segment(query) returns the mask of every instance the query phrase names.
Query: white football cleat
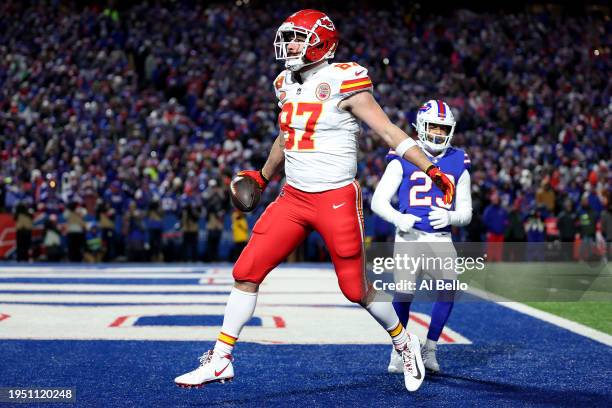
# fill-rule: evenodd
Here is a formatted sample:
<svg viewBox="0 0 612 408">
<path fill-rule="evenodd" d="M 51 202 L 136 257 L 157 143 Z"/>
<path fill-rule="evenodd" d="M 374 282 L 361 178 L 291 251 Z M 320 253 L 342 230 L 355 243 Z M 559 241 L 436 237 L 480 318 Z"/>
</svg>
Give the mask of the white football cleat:
<svg viewBox="0 0 612 408">
<path fill-rule="evenodd" d="M 437 347 L 434 345 L 433 347 L 429 347 L 426 345 L 424 345 L 421 350 L 422 356 L 426 370 L 436 373 L 440 372 L 440 367 L 437 361 L 436 354 Z"/>
<path fill-rule="evenodd" d="M 404 348 L 400 350 L 403 361 L 403 370 L 406 389 L 411 392 L 418 390 L 422 383 L 425 377 L 425 371 L 421 355 L 419 339 L 416 335 L 410 333 L 410 337 Z"/>
<path fill-rule="evenodd" d="M 388 367 L 388 373 L 396 374 L 401 373 L 403 373 L 403 361 L 400 353 L 392 346 L 391 351 L 390 359 Z"/>
<path fill-rule="evenodd" d="M 218 382 L 223 383 L 232 381 L 234 376 L 234 372 L 232 363 L 233 359 L 231 355 L 224 355 L 210 350 L 199 358 L 200 366 L 192 371 L 175 378 L 174 381 L 177 386 L 184 388 L 200 388 L 204 385 L 209 383 Z"/>
</svg>

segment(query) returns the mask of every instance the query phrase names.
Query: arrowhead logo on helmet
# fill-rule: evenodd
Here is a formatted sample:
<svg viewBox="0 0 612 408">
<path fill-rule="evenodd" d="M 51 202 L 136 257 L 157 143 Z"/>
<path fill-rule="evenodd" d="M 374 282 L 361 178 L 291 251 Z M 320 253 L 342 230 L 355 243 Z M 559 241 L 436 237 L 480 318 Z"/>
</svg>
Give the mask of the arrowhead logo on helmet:
<svg viewBox="0 0 612 408">
<path fill-rule="evenodd" d="M 329 17 L 328 16 L 324 16 L 326 17 L 323 17 L 318 20 L 318 24 L 323 27 L 328 29 L 329 30 L 335 30 L 335 27 L 333 23 Z"/>
</svg>

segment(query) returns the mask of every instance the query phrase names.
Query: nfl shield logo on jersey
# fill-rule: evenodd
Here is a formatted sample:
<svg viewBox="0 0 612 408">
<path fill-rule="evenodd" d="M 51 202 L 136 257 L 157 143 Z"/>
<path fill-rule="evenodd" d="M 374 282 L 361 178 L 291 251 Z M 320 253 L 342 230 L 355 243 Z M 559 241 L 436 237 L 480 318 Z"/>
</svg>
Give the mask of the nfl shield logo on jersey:
<svg viewBox="0 0 612 408">
<path fill-rule="evenodd" d="M 325 83 L 322 83 L 317 86 L 316 91 L 316 96 L 319 100 L 323 101 L 329 98 L 331 93 L 331 88 L 329 84 Z"/>
</svg>

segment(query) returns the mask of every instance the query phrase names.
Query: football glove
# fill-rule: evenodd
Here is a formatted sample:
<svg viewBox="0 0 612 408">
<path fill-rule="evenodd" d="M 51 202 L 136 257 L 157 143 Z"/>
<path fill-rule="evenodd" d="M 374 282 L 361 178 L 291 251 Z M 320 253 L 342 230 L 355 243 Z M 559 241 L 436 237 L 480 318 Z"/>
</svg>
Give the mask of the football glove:
<svg viewBox="0 0 612 408">
<path fill-rule="evenodd" d="M 429 220 L 431 225 L 434 229 L 441 229 L 446 227 L 451 224 L 451 220 L 450 213 L 448 210 L 438 207 L 430 206 L 431 210 L 428 215 Z"/>
<path fill-rule="evenodd" d="M 445 174 L 435 165 L 431 165 L 426 171 L 426 173 L 432 180 L 437 187 L 441 190 L 444 195 L 443 200 L 444 204 L 449 204 L 452 202 L 455 191 L 455 186 Z"/>
<path fill-rule="evenodd" d="M 416 222 L 421 221 L 421 218 L 410 214 L 399 214 L 394 221 L 395 225 L 400 232 L 409 232 L 413 227 Z"/>
<path fill-rule="evenodd" d="M 269 182 L 269 180 L 263 175 L 262 170 L 244 170 L 239 172 L 237 175 L 240 176 L 249 177 L 255 180 L 261 189 L 262 193 L 264 191 Z"/>
</svg>

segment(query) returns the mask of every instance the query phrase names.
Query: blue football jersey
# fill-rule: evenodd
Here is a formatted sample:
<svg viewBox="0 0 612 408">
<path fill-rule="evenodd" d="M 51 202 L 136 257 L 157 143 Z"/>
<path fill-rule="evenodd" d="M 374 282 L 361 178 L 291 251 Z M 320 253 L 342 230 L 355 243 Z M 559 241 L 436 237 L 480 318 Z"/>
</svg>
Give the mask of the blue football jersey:
<svg viewBox="0 0 612 408">
<path fill-rule="evenodd" d="M 426 232 L 450 232 L 452 227 L 448 226 L 442 229 L 434 230 L 430 224 L 428 216 L 432 206 L 453 210 L 455 199 L 450 205 L 445 205 L 443 201 L 443 195 L 441 191 L 424 172 L 419 169 L 413 164 L 391 152 L 387 156 L 388 161 L 399 160 L 403 170 L 403 178 L 398 190 L 398 208 L 401 213 L 414 215 L 422 219 L 414 224 L 415 229 Z M 432 158 L 432 162 L 440 168 L 455 185 L 464 171 L 469 170 L 470 160 L 467 154 L 461 150 L 450 146 L 441 157 Z"/>
</svg>

